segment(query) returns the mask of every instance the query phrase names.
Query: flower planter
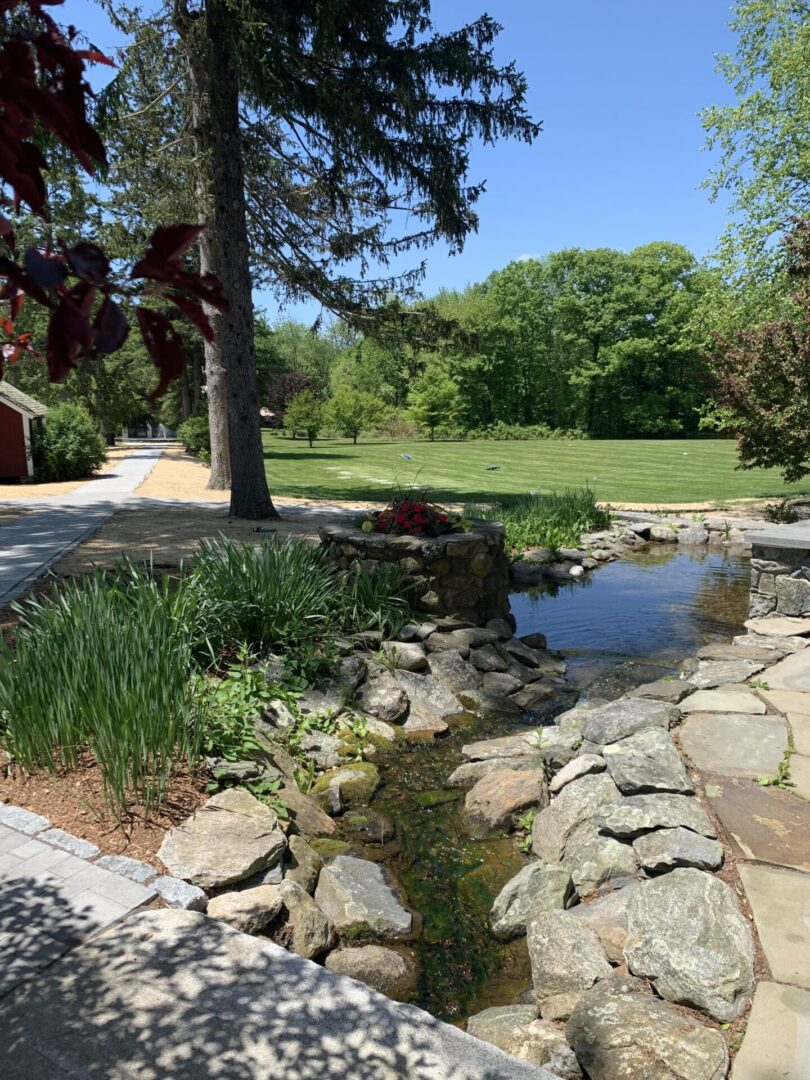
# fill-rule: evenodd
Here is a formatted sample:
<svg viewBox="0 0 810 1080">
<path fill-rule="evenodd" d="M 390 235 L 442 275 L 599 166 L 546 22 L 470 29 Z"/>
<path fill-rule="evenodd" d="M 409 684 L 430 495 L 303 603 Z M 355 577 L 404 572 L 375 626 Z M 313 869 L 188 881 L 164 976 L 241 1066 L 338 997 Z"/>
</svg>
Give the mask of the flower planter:
<svg viewBox="0 0 810 1080">
<path fill-rule="evenodd" d="M 398 563 L 408 571 L 415 583 L 414 608 L 429 617 L 458 619 L 479 626 L 494 618 L 510 620 L 509 593 L 509 569 L 504 547 L 504 530 L 501 524 L 476 520 L 471 531 L 429 538 L 368 532 L 356 527 L 328 526 L 319 530 L 322 545 L 330 558 L 342 569 L 358 564 L 367 567 L 376 562 Z"/>
</svg>

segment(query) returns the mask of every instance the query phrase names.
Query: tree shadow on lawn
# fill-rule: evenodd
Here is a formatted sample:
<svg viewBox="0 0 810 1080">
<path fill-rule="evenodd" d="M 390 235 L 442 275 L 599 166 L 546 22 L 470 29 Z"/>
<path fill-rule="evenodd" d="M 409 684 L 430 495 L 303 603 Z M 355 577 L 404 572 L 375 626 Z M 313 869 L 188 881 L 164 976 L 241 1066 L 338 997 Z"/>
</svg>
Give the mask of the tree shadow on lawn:
<svg viewBox="0 0 810 1080">
<path fill-rule="evenodd" d="M 549 1072 L 506 1055 L 413 1008 L 395 1004 L 360 983 L 330 973 L 268 941 L 242 934 L 221 922 L 193 912 L 157 910 L 137 914 L 63 958 L 46 975 L 0 1003 L 1 1056 L 3 1080 L 31 1080 L 35 1076 L 61 1077 L 96 1076 L 158 1080 L 324 1080 L 350 1077 L 354 1080 L 436 1080 L 550 1080 Z"/>
</svg>

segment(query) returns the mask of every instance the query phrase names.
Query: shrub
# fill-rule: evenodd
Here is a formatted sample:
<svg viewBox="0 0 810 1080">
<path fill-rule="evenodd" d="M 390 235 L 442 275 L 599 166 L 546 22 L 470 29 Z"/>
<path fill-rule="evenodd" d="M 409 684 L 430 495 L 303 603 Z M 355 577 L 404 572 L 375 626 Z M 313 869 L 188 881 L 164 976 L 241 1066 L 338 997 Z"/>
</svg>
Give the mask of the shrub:
<svg viewBox="0 0 810 1080">
<path fill-rule="evenodd" d="M 192 665 L 191 645 L 186 626 L 183 594 L 170 589 L 168 581 L 156 582 L 149 571 L 129 565 L 116 574 L 99 574 L 81 583 L 55 586 L 49 598 L 29 600 L 15 607 L 20 619 L 13 652 L 5 643 L 0 648 L 0 744 L 23 768 L 74 766 L 86 747 L 99 764 L 108 802 L 121 815 L 133 793 L 143 802 L 147 815 L 161 803 L 169 774 L 178 756 L 192 765 L 196 758 L 199 730 L 189 678 Z"/>
<path fill-rule="evenodd" d="M 211 443 L 208 412 L 190 417 L 177 428 L 177 436 L 187 451 L 197 455 L 206 461 L 210 460 Z"/>
<path fill-rule="evenodd" d="M 62 481 L 83 479 L 91 475 L 107 458 L 105 442 L 97 425 L 86 408 L 78 404 L 66 403 L 50 408 L 43 425 L 34 432 L 32 443 L 32 451 L 37 479 L 44 481 Z"/>
<path fill-rule="evenodd" d="M 486 427 L 473 430 L 468 433 L 468 438 L 498 441 L 526 441 L 540 439 L 582 439 L 586 437 L 584 433 L 576 429 L 553 429 L 544 424 L 523 425 L 507 423 L 503 421 L 498 421 Z"/>
<path fill-rule="evenodd" d="M 597 507 L 594 493 L 587 488 L 575 490 L 566 489 L 564 493 L 532 494 L 501 498 L 497 503 L 487 506 L 465 506 L 465 516 L 500 521 L 505 525 L 507 543 L 513 549 L 519 551 L 533 546 L 562 547 L 579 545 L 581 533 L 609 526 L 611 519 L 610 512 Z"/>
</svg>

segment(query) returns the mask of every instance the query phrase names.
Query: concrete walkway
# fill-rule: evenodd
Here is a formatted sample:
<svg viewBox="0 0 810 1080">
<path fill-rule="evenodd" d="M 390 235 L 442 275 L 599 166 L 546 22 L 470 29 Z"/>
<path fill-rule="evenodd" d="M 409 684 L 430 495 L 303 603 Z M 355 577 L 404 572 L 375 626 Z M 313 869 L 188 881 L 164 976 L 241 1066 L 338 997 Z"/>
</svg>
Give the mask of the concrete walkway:
<svg viewBox="0 0 810 1080">
<path fill-rule="evenodd" d="M 0 608 L 22 593 L 56 561 L 97 529 L 114 513 L 121 508 L 149 474 L 162 452 L 162 448 L 146 448 L 137 450 L 117 464 L 114 470 L 80 487 L 68 495 L 42 503 L 12 504 L 29 512 L 18 520 L 0 528 Z"/>
<path fill-rule="evenodd" d="M 698 691 L 702 710 L 693 712 L 689 696 L 679 705 L 685 716 L 679 735 L 682 747 L 691 764 L 702 773 L 707 799 L 727 832 L 771 976 L 757 985 L 745 1038 L 734 1063 L 733 1080 L 810 1080 L 810 636 L 810 619 L 770 618 L 750 620 L 746 625 L 754 633 L 734 641 L 740 651 L 753 648 L 759 660 L 770 651 L 774 657 L 753 665 L 762 669 L 746 673 L 740 661 L 706 660 L 690 678 L 708 687 Z M 713 676 L 724 677 L 720 686 Z"/>
</svg>

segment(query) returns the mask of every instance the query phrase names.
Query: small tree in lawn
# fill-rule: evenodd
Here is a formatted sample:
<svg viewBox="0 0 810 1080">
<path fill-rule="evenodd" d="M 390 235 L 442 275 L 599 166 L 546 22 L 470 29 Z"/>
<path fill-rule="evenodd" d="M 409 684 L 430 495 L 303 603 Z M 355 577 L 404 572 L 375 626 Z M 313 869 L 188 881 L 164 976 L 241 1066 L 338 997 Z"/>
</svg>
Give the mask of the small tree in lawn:
<svg viewBox="0 0 810 1080">
<path fill-rule="evenodd" d="M 325 410 L 327 423 L 335 428 L 345 437 L 351 437 L 356 445 L 359 434 L 382 422 L 385 412 L 385 403 L 371 392 L 359 390 L 349 384 L 344 384 L 337 387 Z"/>
<path fill-rule="evenodd" d="M 429 363 L 422 375 L 418 378 L 408 396 L 408 413 L 411 419 L 421 427 L 429 430 L 430 441 L 434 440 L 436 426 L 456 423 L 460 413 L 461 401 L 457 384 L 444 370 L 434 363 Z"/>
<path fill-rule="evenodd" d="M 316 391 L 315 382 L 306 374 L 299 371 L 282 372 L 275 376 L 270 384 L 266 398 L 267 406 L 273 415 L 270 421 L 270 426 L 276 428 L 283 428 L 286 410 L 289 403 L 295 396 L 306 390 Z"/>
<path fill-rule="evenodd" d="M 787 275 L 794 283 L 792 296 L 794 317 L 749 328 L 730 339 L 717 335 L 710 357 L 716 379 L 715 397 L 719 405 L 731 412 L 730 427 L 737 432 L 741 468 L 772 467 L 781 468 L 785 483 L 793 482 L 810 473 L 810 219 L 798 223 L 784 241 L 788 257 Z"/>
<path fill-rule="evenodd" d="M 312 390 L 304 390 L 291 399 L 287 405 L 284 418 L 284 428 L 295 438 L 295 431 L 305 431 L 311 448 L 321 428 L 323 421 L 323 406 Z"/>
</svg>

